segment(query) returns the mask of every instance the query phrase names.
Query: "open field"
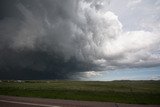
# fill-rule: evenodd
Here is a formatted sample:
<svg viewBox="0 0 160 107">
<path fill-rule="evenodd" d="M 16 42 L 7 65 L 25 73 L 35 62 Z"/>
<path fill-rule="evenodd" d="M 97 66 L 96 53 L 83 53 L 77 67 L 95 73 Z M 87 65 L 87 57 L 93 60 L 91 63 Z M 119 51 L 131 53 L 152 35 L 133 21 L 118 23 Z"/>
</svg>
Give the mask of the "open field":
<svg viewBox="0 0 160 107">
<path fill-rule="evenodd" d="M 53 98 L 56 99 L 69 99 L 76 100 L 93 101 L 112 102 L 121 103 L 125 103 L 146 104 L 160 104 L 160 81 L 118 81 L 106 82 L 84 81 L 34 81 L 16 81 L 18 82 L 12 81 L 1 81 L 0 84 L 0 95 L 20 96 L 31 97 Z"/>
</svg>

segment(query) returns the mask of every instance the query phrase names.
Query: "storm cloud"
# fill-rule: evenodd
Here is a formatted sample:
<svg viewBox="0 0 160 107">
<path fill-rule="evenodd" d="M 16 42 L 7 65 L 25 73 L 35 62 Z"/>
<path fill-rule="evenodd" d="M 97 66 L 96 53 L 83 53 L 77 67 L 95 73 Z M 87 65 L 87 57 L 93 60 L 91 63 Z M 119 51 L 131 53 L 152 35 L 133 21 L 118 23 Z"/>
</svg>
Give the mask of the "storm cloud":
<svg viewBox="0 0 160 107">
<path fill-rule="evenodd" d="M 113 12 L 105 8 L 104 4 L 108 3 L 108 1 L 80 0 L 20 0 L 1 0 L 0 19 L 0 78 L 3 79 L 69 79 L 80 72 L 111 70 L 126 68 L 131 68 L 160 66 L 160 33 L 157 29 L 157 26 L 152 26 L 152 30 L 143 30 L 125 31 L 122 24 L 119 20 L 118 16 Z M 128 6 L 132 6 L 130 3 Z"/>
</svg>

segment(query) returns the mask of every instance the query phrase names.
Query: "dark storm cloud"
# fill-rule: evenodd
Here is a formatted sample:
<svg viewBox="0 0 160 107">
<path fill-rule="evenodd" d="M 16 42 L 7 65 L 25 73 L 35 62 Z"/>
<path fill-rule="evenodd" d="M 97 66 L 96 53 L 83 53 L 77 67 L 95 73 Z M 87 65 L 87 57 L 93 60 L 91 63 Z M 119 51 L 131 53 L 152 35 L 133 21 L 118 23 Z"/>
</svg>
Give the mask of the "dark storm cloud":
<svg viewBox="0 0 160 107">
<path fill-rule="evenodd" d="M 46 0 L 48 1 L 40 0 L 23 0 L 21 1 L 17 0 L 11 1 L 13 0 L 1 0 L 0 27 L 0 52 L 1 50 L 0 59 L 0 78 L 3 79 L 66 79 L 70 78 L 70 76 L 76 72 L 85 71 L 92 68 L 90 62 L 86 62 L 78 60 L 73 54 L 74 49 L 72 49 L 73 45 L 71 40 L 72 40 L 70 36 L 74 36 L 74 31 L 72 30 L 75 25 L 73 25 L 74 22 L 78 22 L 77 19 L 77 13 L 76 15 L 77 9 L 78 1 L 65 0 L 65 2 L 61 0 Z"/>
<path fill-rule="evenodd" d="M 77 73 L 87 71 L 115 69 L 131 67 L 141 67 L 158 66 L 160 59 L 155 55 L 150 53 L 150 51 L 155 49 L 160 40 L 158 36 L 159 32 L 138 31 L 124 32 L 122 28 L 122 25 L 118 19 L 118 18 L 113 12 L 105 10 L 103 5 L 105 1 L 85 0 L 23 0 L 1 0 L 0 7 L 0 75 L 0 79 L 69 79 L 73 75 Z M 143 43 L 140 41 L 144 41 Z"/>
</svg>

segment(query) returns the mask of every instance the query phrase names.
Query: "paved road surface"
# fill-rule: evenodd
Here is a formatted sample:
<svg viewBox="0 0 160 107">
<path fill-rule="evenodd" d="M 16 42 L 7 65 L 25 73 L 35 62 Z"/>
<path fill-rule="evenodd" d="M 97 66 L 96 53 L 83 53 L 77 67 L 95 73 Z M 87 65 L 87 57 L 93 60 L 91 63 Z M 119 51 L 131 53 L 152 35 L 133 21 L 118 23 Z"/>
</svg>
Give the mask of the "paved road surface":
<svg viewBox="0 0 160 107">
<path fill-rule="evenodd" d="M 129 104 L 112 103 L 104 102 L 97 102 L 85 101 L 81 101 L 65 100 L 50 99 L 36 98 L 31 98 L 21 97 L 5 96 L 0 95 L 0 107 L 160 107 L 160 105 L 145 105 Z"/>
</svg>

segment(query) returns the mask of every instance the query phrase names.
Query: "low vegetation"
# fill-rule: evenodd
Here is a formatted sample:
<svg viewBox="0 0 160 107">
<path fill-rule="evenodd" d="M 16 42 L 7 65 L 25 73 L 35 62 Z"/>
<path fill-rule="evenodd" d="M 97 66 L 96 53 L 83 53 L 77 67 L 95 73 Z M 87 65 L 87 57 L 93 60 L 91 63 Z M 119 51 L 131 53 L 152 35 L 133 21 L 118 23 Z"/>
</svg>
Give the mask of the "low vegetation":
<svg viewBox="0 0 160 107">
<path fill-rule="evenodd" d="M 160 81 L 113 81 L 109 82 L 87 81 L 40 81 L 22 81 L 18 80 L 20 81 L 0 81 L 0 95 L 22 96 L 29 97 L 40 97 L 45 98 L 64 99 L 79 100 L 92 101 L 113 102 L 122 103 L 126 103 L 147 104 L 160 104 Z"/>
</svg>

